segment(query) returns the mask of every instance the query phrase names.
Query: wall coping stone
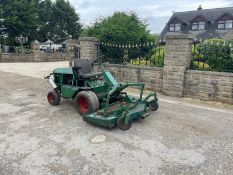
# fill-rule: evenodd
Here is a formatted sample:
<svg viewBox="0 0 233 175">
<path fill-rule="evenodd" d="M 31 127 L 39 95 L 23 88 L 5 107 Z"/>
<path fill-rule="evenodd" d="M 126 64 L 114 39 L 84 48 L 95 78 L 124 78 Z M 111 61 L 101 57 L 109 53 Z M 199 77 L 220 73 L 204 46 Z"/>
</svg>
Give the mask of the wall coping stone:
<svg viewBox="0 0 233 175">
<path fill-rule="evenodd" d="M 142 66 L 128 65 L 115 64 L 103 63 L 104 66 L 115 67 L 132 68 L 130 69 L 134 68 L 135 69 L 141 69 L 152 70 L 156 70 L 163 71 L 163 68 L 157 67 L 152 67 Z"/>
<path fill-rule="evenodd" d="M 92 41 L 99 42 L 99 39 L 95 37 L 79 37 L 79 41 Z"/>
<path fill-rule="evenodd" d="M 232 77 L 233 79 L 233 73 L 223 72 L 208 71 L 194 70 L 186 70 L 186 73 L 196 74 L 207 75 L 224 76 L 227 77 Z"/>
<path fill-rule="evenodd" d="M 31 53 L 23 53 L 25 54 L 19 53 L 2 53 L 2 55 L 6 55 L 19 56 L 24 56 L 33 55 L 32 51 Z"/>
<path fill-rule="evenodd" d="M 168 33 L 170 34 L 166 34 L 165 37 L 166 41 L 168 39 L 188 39 L 193 40 L 193 37 L 191 35 L 178 33 Z"/>
<path fill-rule="evenodd" d="M 78 43 L 80 41 L 77 39 L 68 39 L 64 42 L 69 43 Z"/>
</svg>

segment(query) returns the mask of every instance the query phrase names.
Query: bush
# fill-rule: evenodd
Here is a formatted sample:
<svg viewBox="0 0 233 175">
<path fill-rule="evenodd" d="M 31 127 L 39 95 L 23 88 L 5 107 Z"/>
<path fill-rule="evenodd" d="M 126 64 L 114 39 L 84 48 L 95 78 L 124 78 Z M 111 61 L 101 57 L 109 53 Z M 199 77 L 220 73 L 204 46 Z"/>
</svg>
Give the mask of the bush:
<svg viewBox="0 0 233 175">
<path fill-rule="evenodd" d="M 196 69 L 208 70 L 209 69 L 209 65 L 206 63 L 195 61 L 193 61 L 193 68 Z"/>
<path fill-rule="evenodd" d="M 164 50 L 164 46 L 160 47 L 157 47 L 156 49 L 156 53 L 154 48 L 154 54 L 152 56 L 152 64 L 159 67 L 162 67 L 164 63 L 164 53 L 165 55 Z"/>
<path fill-rule="evenodd" d="M 156 35 L 152 35 L 147 28 L 147 24 L 143 20 L 139 18 L 137 14 L 133 12 L 128 13 L 126 12 L 116 12 L 112 15 L 104 18 L 97 19 L 94 25 L 87 27 L 84 31 L 83 36 L 94 36 L 99 38 L 101 42 L 105 43 L 105 44 L 125 46 L 147 43 L 148 42 L 150 43 L 155 41 L 155 39 L 159 37 Z M 106 60 L 114 61 L 112 62 L 116 63 L 124 63 L 124 48 L 113 47 L 109 46 L 103 45 L 100 48 L 102 53 L 105 57 Z M 128 59 L 136 59 L 140 57 L 146 57 L 152 48 L 152 46 L 149 47 L 127 48 L 128 52 Z"/>
</svg>

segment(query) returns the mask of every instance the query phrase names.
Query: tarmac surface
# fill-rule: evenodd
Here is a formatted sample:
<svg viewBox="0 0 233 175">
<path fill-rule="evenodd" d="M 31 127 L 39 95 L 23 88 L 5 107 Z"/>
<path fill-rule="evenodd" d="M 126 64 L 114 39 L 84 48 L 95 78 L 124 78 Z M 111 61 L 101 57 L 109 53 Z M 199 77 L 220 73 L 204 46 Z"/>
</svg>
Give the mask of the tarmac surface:
<svg viewBox="0 0 233 175">
<path fill-rule="evenodd" d="M 153 113 L 146 119 L 134 122 L 131 129 L 127 131 L 122 131 L 118 128 L 110 129 L 101 128 L 85 122 L 77 112 L 71 100 L 62 100 L 59 106 L 53 107 L 48 104 L 46 98 L 47 92 L 51 90 L 50 85 L 42 77 L 52 71 L 53 67 L 67 66 L 68 62 L 59 62 L 55 63 L 0 63 L 0 175 L 53 175 L 60 174 L 69 175 L 73 174 L 88 175 L 122 175 L 191 174 L 203 175 L 210 174 L 212 175 L 233 174 L 233 106 L 229 105 L 223 105 L 219 103 L 208 103 L 190 99 L 184 99 L 168 97 L 159 95 L 159 110 Z M 129 93 L 135 93 L 133 90 Z"/>
</svg>

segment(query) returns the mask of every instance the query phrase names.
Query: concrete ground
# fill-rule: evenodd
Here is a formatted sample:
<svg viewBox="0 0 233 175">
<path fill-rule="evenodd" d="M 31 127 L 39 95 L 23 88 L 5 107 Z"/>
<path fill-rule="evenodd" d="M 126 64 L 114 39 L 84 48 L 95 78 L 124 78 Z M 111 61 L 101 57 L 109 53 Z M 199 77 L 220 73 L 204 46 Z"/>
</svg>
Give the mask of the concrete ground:
<svg viewBox="0 0 233 175">
<path fill-rule="evenodd" d="M 104 175 L 114 174 L 118 175 L 157 174 L 196 174 L 201 175 L 210 174 L 229 175 L 233 173 L 233 106 L 218 107 L 218 104 L 214 103 L 210 105 L 196 100 L 172 98 L 159 95 L 159 102 L 160 107 L 158 111 L 152 112 L 151 116 L 143 120 L 134 122 L 132 128 L 126 132 L 122 131 L 117 128 L 111 129 L 106 129 L 94 126 L 83 121 L 80 115 L 78 115 L 72 101 L 68 100 L 63 100 L 59 106 L 53 107 L 48 104 L 46 98 L 47 93 L 50 89 L 48 83 L 41 78 L 50 72 L 53 67 L 62 66 L 66 66 L 68 62 L 59 62 L 55 63 L 0 63 L 0 174 L 9 175 L 21 175 L 34 174 L 38 175 L 59 174 L 89 174 Z"/>
</svg>

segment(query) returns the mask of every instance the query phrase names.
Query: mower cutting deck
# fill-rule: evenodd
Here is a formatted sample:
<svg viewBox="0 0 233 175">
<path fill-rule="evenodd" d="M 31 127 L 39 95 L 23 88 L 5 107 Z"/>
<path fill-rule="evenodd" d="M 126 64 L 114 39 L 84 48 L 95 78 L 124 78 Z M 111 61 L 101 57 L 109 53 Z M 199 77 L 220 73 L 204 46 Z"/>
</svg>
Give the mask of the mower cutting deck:
<svg viewBox="0 0 233 175">
<path fill-rule="evenodd" d="M 142 98 L 145 84 L 140 82 L 134 83 L 129 82 L 119 83 L 117 82 L 109 71 L 105 70 L 103 66 L 101 66 L 101 72 L 93 72 L 91 63 L 87 60 L 78 59 L 80 60 L 76 60 L 73 67 L 61 68 L 55 69 L 51 75 L 47 77 L 49 82 L 53 88 L 53 91 L 49 92 L 47 96 L 48 102 L 52 105 L 58 105 L 61 97 L 67 99 L 74 99 L 76 107 L 78 111 L 83 117 L 84 121 L 105 127 L 111 128 L 117 125 L 121 130 L 128 130 L 132 125 L 132 121 L 148 116 L 149 109 L 155 112 L 158 108 L 156 93 L 152 92 L 144 98 Z M 139 98 L 134 97 L 129 95 L 125 92 L 122 91 L 128 87 L 134 87 L 140 88 L 140 94 Z"/>
</svg>

